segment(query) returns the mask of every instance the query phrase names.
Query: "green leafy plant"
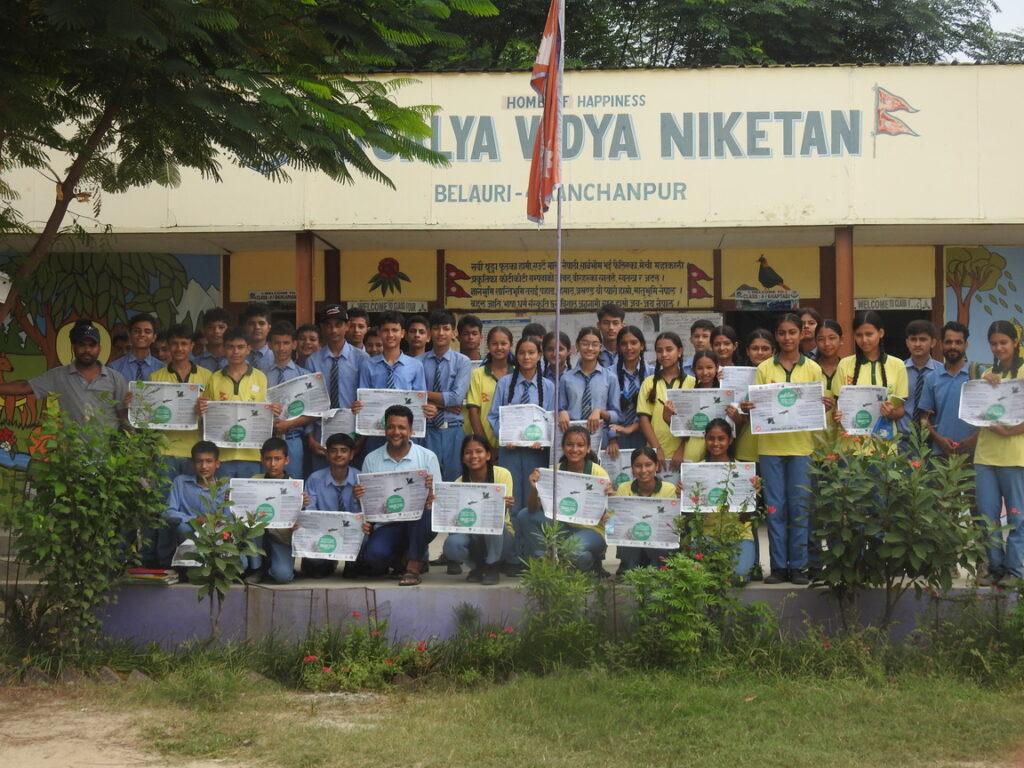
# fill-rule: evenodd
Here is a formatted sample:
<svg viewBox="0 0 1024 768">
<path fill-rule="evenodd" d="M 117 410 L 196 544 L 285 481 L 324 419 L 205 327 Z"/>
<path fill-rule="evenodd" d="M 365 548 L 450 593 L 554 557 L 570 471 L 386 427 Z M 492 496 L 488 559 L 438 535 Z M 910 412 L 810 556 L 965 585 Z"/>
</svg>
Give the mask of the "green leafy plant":
<svg viewBox="0 0 1024 768">
<path fill-rule="evenodd" d="M 254 513 L 238 519 L 230 511 L 231 501 L 216 503 L 203 499 L 209 503 L 210 509 L 192 510 L 198 514 L 188 521 L 192 531 L 191 537 L 196 548 L 189 556 L 199 564 L 188 571 L 189 580 L 199 586 L 198 599 L 210 598 L 210 617 L 211 637 L 217 637 L 223 603 L 232 585 L 241 582 L 245 569 L 244 557 L 252 557 L 265 554 L 256 541 L 263 535 L 266 525 Z M 210 499 L 217 499 L 221 488 L 228 483 L 227 478 L 210 481 Z"/>
<path fill-rule="evenodd" d="M 25 493 L 2 513 L 2 523 L 14 533 L 20 560 L 42 578 L 34 609 L 26 608 L 19 613 L 32 617 L 33 647 L 48 650 L 64 660 L 74 656 L 99 636 L 98 608 L 109 598 L 111 585 L 121 576 L 125 568 L 139 564 L 139 555 L 133 544 L 137 530 L 152 530 L 161 524 L 160 515 L 165 504 L 166 482 L 162 465 L 152 459 L 161 452 L 164 439 L 160 433 L 149 430 L 126 431 L 99 418 L 80 424 L 59 411 L 42 414 L 42 434 L 57 435 L 47 443 L 45 455 L 31 463 Z"/>
<path fill-rule="evenodd" d="M 436 650 L 439 669 L 443 674 L 453 677 L 463 684 L 474 684 L 478 682 L 505 680 L 516 668 L 516 657 L 521 650 L 520 635 L 513 626 L 487 624 L 481 621 L 479 609 L 474 606 L 464 603 L 455 607 L 456 634 L 439 645 Z"/>
<path fill-rule="evenodd" d="M 924 431 L 914 428 L 908 453 L 897 452 L 892 442 L 883 438 L 834 436 L 815 452 L 810 469 L 811 495 L 809 513 L 816 526 L 812 535 L 827 542 L 821 555 L 822 569 L 816 580 L 838 599 L 844 626 L 853 597 L 867 588 L 881 588 L 884 592 L 884 606 L 876 625 L 884 629 L 891 625 L 898 601 L 908 590 L 946 592 L 952 584 L 952 571 L 959 566 L 973 574 L 973 563 L 984 556 L 983 527 L 979 519 L 970 515 L 974 478 L 962 455 L 942 457 L 931 455 Z"/>
</svg>

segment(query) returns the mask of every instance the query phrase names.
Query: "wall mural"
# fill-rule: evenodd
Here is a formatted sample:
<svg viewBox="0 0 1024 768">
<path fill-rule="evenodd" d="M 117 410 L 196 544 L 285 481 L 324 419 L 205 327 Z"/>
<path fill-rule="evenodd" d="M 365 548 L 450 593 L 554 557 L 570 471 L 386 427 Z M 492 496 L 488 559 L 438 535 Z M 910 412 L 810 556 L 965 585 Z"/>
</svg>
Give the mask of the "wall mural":
<svg viewBox="0 0 1024 768">
<path fill-rule="evenodd" d="M 216 255 L 177 255 L 162 253 L 52 253 L 36 273 L 35 291 L 20 297 L 12 312 L 0 326 L 0 381 L 29 379 L 72 359 L 68 331 L 77 319 L 89 317 L 100 327 L 104 360 L 110 353 L 110 337 L 125 328 L 130 317 L 145 311 L 156 316 L 160 329 L 179 322 L 193 329 L 200 326 L 203 312 L 221 304 L 220 258 Z M 31 396 L 0 398 L 0 468 L 24 468 L 32 456 L 42 451 L 48 436 L 39 434 L 38 421 L 46 402 Z"/>
<path fill-rule="evenodd" d="M 1017 329 L 1019 339 L 1024 336 L 1024 248 L 997 246 L 979 247 L 946 247 L 945 255 L 947 295 L 946 314 L 947 320 L 955 320 L 967 326 L 970 332 L 968 359 L 989 364 L 992 358 L 987 342 L 987 331 L 993 320 L 1009 320 Z"/>
</svg>

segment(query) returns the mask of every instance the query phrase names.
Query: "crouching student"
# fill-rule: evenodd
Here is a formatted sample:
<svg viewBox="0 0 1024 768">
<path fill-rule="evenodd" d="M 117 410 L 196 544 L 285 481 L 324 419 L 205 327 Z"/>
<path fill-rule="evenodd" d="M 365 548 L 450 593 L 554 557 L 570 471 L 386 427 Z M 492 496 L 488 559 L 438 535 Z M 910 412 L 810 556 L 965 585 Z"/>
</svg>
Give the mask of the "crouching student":
<svg viewBox="0 0 1024 768">
<path fill-rule="evenodd" d="M 359 512 L 359 506 L 353 490 L 358 482 L 359 471 L 350 466 L 356 447 L 355 442 L 349 434 L 338 433 L 328 437 L 325 447 L 328 466 L 310 474 L 305 487 L 309 497 L 310 508 L 323 511 Z M 315 578 L 324 578 L 335 572 L 337 565 L 336 561 L 326 559 L 304 558 L 301 564 L 301 571 L 303 575 Z M 354 576 L 354 567 L 346 563 L 345 576 Z"/>
<path fill-rule="evenodd" d="M 634 480 L 621 483 L 616 490 L 616 496 L 626 496 L 656 498 L 678 498 L 677 488 L 674 484 L 661 480 L 658 476 L 659 464 L 656 450 L 648 445 L 633 449 L 631 460 L 631 468 Z M 617 551 L 620 562 L 616 576 L 637 568 L 648 566 L 660 567 L 662 558 L 670 554 L 671 550 L 618 546 Z"/>
<path fill-rule="evenodd" d="M 272 581 L 279 584 L 290 583 L 294 578 L 294 559 L 292 555 L 292 536 L 293 529 L 267 529 L 262 538 L 262 545 L 267 557 L 266 572 Z M 278 437 L 272 437 L 265 441 L 260 450 L 263 473 L 255 475 L 253 479 L 273 479 L 277 480 L 292 479 L 287 471 L 290 464 L 289 446 L 288 442 Z M 309 506 L 310 498 L 308 492 L 303 492 L 302 508 Z"/>
<path fill-rule="evenodd" d="M 183 474 L 174 478 L 170 488 L 167 505 L 162 515 L 168 526 L 159 531 L 158 555 L 161 567 L 169 567 L 175 550 L 187 539 L 191 538 L 194 532 L 189 522 L 194 518 L 201 518 L 218 510 L 225 500 L 226 484 L 218 488 L 215 495 L 212 486 L 221 464 L 219 447 L 208 441 L 199 441 L 192 446 L 191 453 L 193 475 Z"/>
<path fill-rule="evenodd" d="M 604 534 L 604 518 L 598 526 L 589 526 L 560 522 L 559 526 L 569 539 L 575 542 L 575 553 L 572 558 L 572 565 L 579 570 L 604 577 L 608 576 L 602 565 L 606 549 Z M 544 556 L 543 524 L 550 522 L 544 514 L 536 487 L 540 475 L 538 469 L 533 471 L 529 479 L 532 489 L 528 506 L 517 513 L 515 529 L 519 539 L 521 558 L 526 559 Z M 562 434 L 562 445 L 563 455 L 558 465 L 559 470 L 608 479 L 607 473 L 600 465 L 590 449 L 590 436 L 586 428 L 579 425 L 572 425 Z M 609 496 L 615 491 L 610 483 L 607 488 Z"/>
<path fill-rule="evenodd" d="M 506 489 L 505 501 L 506 505 L 505 525 L 501 534 L 493 535 L 459 533 L 449 534 L 444 544 L 443 552 L 449 561 L 468 564 L 470 570 L 466 581 L 491 585 L 499 584 L 502 561 L 511 559 L 515 546 L 508 511 L 513 505 L 513 479 L 508 470 L 493 464 L 490 444 L 481 434 L 465 436 L 461 448 L 461 459 L 462 473 L 454 482 L 489 484 L 504 484 Z"/>
</svg>

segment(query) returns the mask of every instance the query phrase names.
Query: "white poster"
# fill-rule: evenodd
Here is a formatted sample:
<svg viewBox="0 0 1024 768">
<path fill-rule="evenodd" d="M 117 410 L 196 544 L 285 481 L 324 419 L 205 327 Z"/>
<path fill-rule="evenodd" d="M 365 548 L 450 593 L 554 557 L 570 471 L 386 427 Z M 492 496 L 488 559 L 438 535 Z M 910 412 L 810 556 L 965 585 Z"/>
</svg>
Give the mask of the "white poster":
<svg viewBox="0 0 1024 768">
<path fill-rule="evenodd" d="M 321 417 L 321 446 L 326 447 L 326 442 L 329 437 L 337 433 L 347 434 L 354 437 L 356 430 L 356 421 L 354 413 L 349 409 L 331 409 L 323 413 Z"/>
<path fill-rule="evenodd" d="M 607 526 L 606 540 L 609 545 L 661 549 L 676 549 L 679 545 L 679 534 L 675 524 L 680 513 L 680 503 L 678 499 L 619 496 L 608 497 L 608 510 L 611 516 Z"/>
<path fill-rule="evenodd" d="M 210 400 L 203 421 L 203 438 L 212 442 L 220 447 L 231 448 L 261 448 L 264 442 L 273 436 L 273 411 L 270 403 L 258 403 Z"/>
<path fill-rule="evenodd" d="M 410 409 L 413 415 L 412 437 L 425 437 L 426 421 L 422 407 L 427 403 L 426 392 L 399 390 L 358 388 L 356 399 L 362 403 L 362 408 L 356 416 L 356 432 L 361 435 L 372 436 L 385 436 L 384 414 L 389 406 L 396 405 L 404 405 Z"/>
<path fill-rule="evenodd" d="M 748 400 L 748 388 L 755 383 L 757 367 L 747 366 L 726 366 L 720 369 L 720 384 L 723 389 L 733 390 L 736 403 Z"/>
<path fill-rule="evenodd" d="M 316 416 L 330 409 L 330 400 L 322 373 L 314 373 L 308 375 L 300 376 L 267 389 L 267 397 L 270 402 L 280 403 L 283 408 L 279 419 L 288 420 L 304 415 Z"/>
<path fill-rule="evenodd" d="M 536 443 L 545 448 L 552 444 L 552 423 L 551 412 L 533 404 L 500 406 L 498 445 L 521 447 L 533 447 Z"/>
<path fill-rule="evenodd" d="M 177 383 L 130 381 L 128 387 L 133 396 L 128 409 L 129 423 L 135 427 L 146 427 L 159 430 L 195 430 L 198 426 L 198 418 L 197 402 L 202 389 L 201 385 L 193 383 Z"/>
<path fill-rule="evenodd" d="M 714 511 L 727 502 L 729 511 L 736 512 L 753 512 L 756 506 L 756 465 L 751 462 L 701 462 L 683 464 L 680 469 L 681 495 L 681 511 L 685 513 Z"/>
<path fill-rule="evenodd" d="M 309 558 L 351 562 L 356 560 L 363 542 L 362 523 L 363 515 L 332 511 L 304 510 L 297 519 L 298 526 L 293 532 L 291 542 L 293 558 Z"/>
<path fill-rule="evenodd" d="M 708 424 L 716 418 L 727 419 L 726 408 L 735 401 L 735 391 L 718 388 L 703 388 L 701 389 L 670 389 L 666 391 L 666 400 L 672 403 L 676 413 L 671 416 L 670 430 L 673 435 L 689 437 L 703 437 Z"/>
<path fill-rule="evenodd" d="M 607 451 L 601 451 L 599 454 L 599 462 L 602 467 L 608 474 L 612 481 L 613 486 L 616 488 L 624 482 L 631 482 L 633 478 L 631 467 L 632 449 L 620 450 L 618 458 L 614 460 L 609 457 Z"/>
<path fill-rule="evenodd" d="M 260 522 L 266 522 L 269 529 L 290 529 L 296 521 L 302 506 L 303 499 L 304 481 L 297 479 L 284 479 L 230 478 L 229 483 L 229 497 L 232 502 L 232 514 L 239 519 L 254 513 Z"/>
<path fill-rule="evenodd" d="M 755 407 L 750 411 L 751 429 L 754 434 L 764 434 L 806 431 L 817 431 L 825 428 L 825 409 L 822 400 L 824 389 L 823 383 L 819 381 L 811 383 L 779 383 L 759 385 L 752 385 L 749 390 L 749 397 Z"/>
<path fill-rule="evenodd" d="M 428 495 L 426 484 L 427 471 L 422 470 L 373 473 L 360 473 L 359 482 L 364 488 L 364 493 L 360 501 L 361 509 L 369 522 L 386 522 L 415 521 L 421 518 Z"/>
<path fill-rule="evenodd" d="M 1024 422 L 1024 380 L 1014 379 L 1001 381 L 998 387 L 994 387 L 986 381 L 981 379 L 966 382 L 962 385 L 959 412 L 959 419 L 973 426 L 983 427 L 993 425 L 1016 426 Z"/>
<path fill-rule="evenodd" d="M 456 482 L 448 483 L 435 483 L 434 490 L 435 496 L 432 509 L 432 530 L 439 533 L 459 533 L 493 535 L 501 535 L 504 528 L 507 490 L 505 484 L 467 483 Z"/>
<path fill-rule="evenodd" d="M 836 408 L 842 415 L 840 424 L 848 435 L 870 435 L 881 416 L 881 406 L 887 399 L 887 387 L 876 386 L 844 385 L 838 396 Z"/>
<path fill-rule="evenodd" d="M 541 468 L 537 486 L 537 491 L 541 501 L 545 515 L 550 519 L 587 526 L 597 526 L 606 512 L 607 490 L 610 485 L 609 479 L 583 474 L 564 471 L 558 471 L 557 500 L 553 500 L 554 472 L 546 468 Z"/>
</svg>

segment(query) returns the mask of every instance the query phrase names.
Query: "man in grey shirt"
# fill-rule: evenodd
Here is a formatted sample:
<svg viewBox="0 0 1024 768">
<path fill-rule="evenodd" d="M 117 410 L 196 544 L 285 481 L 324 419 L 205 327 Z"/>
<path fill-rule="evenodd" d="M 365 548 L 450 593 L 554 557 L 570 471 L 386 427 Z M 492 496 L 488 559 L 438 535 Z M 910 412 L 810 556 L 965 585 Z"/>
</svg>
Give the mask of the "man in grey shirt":
<svg viewBox="0 0 1024 768">
<path fill-rule="evenodd" d="M 121 374 L 99 362 L 100 333 L 90 320 L 83 319 L 75 323 L 69 334 L 74 358 L 71 363 L 50 370 L 30 380 L 19 380 L 0 384 L 0 396 L 26 396 L 32 394 L 39 398 L 57 395 L 59 408 L 80 424 L 94 417 L 116 423 L 124 414 L 128 386 Z"/>
</svg>

